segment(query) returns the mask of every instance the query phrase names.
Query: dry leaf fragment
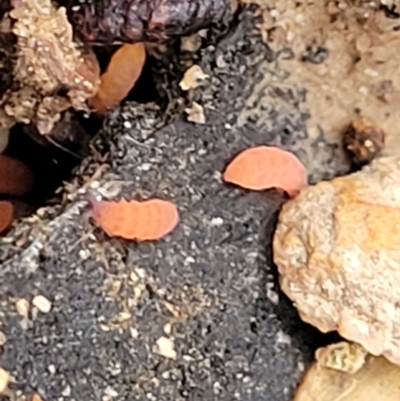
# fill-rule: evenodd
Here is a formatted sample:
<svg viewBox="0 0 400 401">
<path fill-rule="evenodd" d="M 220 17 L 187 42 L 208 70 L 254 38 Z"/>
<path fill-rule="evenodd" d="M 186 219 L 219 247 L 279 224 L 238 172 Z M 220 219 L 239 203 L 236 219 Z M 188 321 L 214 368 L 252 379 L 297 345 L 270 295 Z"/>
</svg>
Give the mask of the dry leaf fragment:
<svg viewBox="0 0 400 401">
<path fill-rule="evenodd" d="M 20 196 L 26 193 L 33 187 L 34 181 L 34 177 L 31 171 L 25 164 L 18 160 L 4 155 L 0 155 L 0 194 L 5 194 L 9 195 Z"/>
<path fill-rule="evenodd" d="M 179 84 L 182 90 L 186 91 L 188 90 L 197 88 L 200 84 L 203 81 L 209 77 L 207 74 L 205 74 L 199 65 L 194 65 L 185 71 L 183 78 L 180 82 Z"/>
<path fill-rule="evenodd" d="M 203 107 L 199 104 L 195 102 L 194 101 L 192 105 L 190 108 L 186 108 L 185 111 L 188 115 L 187 119 L 188 121 L 200 124 L 205 124 L 206 120 Z"/>
<path fill-rule="evenodd" d="M 2 368 L 0 366 L 0 394 L 5 392 L 7 390 L 10 379 L 10 377 L 9 373 Z"/>
<path fill-rule="evenodd" d="M 50 312 L 52 305 L 50 301 L 48 299 L 41 295 L 40 295 L 33 297 L 32 303 L 37 309 L 43 313 L 47 313 Z"/>
<path fill-rule="evenodd" d="M 223 174 L 223 179 L 227 182 L 232 183 L 247 189 L 256 190 L 264 190 L 274 188 L 283 190 L 293 197 L 302 189 L 307 186 L 307 172 L 305 168 L 295 155 L 279 148 L 264 146 L 259 146 L 245 150 L 235 157 L 232 162 L 228 165 Z"/>
<path fill-rule="evenodd" d="M 91 101 L 91 105 L 96 112 L 100 114 L 105 114 L 108 110 L 117 106 L 128 94 L 140 76 L 146 59 L 146 51 L 143 43 L 136 43 L 134 44 L 125 44 L 118 49 L 112 56 L 106 71 L 101 77 L 101 82 L 100 87 L 97 93 Z"/>
<path fill-rule="evenodd" d="M 0 234 L 2 234 L 6 231 L 8 230 L 12 223 L 14 218 L 14 207 L 12 203 L 8 201 L 0 201 Z"/>
<path fill-rule="evenodd" d="M 179 221 L 179 214 L 176 206 L 171 202 L 159 199 L 152 199 L 144 201 L 129 201 L 125 200 L 115 201 L 98 201 L 92 198 L 90 200 L 92 207 L 92 216 L 99 226 L 110 236 L 114 236 L 132 240 L 142 241 L 159 239 L 170 233 L 177 225 Z"/>
<path fill-rule="evenodd" d="M 34 394 L 33 395 L 31 399 L 31 401 L 43 401 L 41 397 L 36 393 Z"/>
<path fill-rule="evenodd" d="M 177 354 L 174 348 L 174 341 L 166 337 L 160 337 L 157 341 L 156 345 L 158 349 L 158 353 L 166 358 L 172 359 L 176 359 L 177 355 Z"/>
</svg>

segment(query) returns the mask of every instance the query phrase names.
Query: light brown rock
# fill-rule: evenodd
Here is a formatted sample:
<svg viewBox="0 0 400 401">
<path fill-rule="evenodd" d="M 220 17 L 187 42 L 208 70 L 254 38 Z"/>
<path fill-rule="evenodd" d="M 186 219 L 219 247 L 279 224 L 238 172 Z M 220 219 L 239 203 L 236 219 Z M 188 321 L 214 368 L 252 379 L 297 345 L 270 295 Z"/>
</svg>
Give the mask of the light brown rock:
<svg viewBox="0 0 400 401">
<path fill-rule="evenodd" d="M 369 354 L 366 358 L 366 362 L 360 370 L 353 374 L 347 373 L 321 366 L 319 362 L 315 362 L 307 372 L 292 401 L 392 401 L 400 399 L 400 388 L 399 384 L 400 376 L 400 367 L 392 364 L 382 357 L 374 357 Z"/>
<path fill-rule="evenodd" d="M 274 260 L 278 267 L 282 289 L 294 302 L 302 319 L 314 325 L 324 332 L 337 330 L 344 338 L 359 343 L 374 356 L 383 355 L 392 362 L 400 365 L 400 158 L 386 157 L 376 160 L 360 172 L 328 182 L 323 182 L 302 191 L 297 197 L 285 204 L 280 215 L 274 239 Z"/>
</svg>

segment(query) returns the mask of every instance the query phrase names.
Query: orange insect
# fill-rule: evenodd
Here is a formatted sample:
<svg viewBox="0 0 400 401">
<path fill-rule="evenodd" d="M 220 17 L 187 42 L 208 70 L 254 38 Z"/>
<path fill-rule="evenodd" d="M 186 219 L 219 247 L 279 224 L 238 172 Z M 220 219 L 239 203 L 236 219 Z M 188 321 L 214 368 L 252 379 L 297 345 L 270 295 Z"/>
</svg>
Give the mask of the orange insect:
<svg viewBox="0 0 400 401">
<path fill-rule="evenodd" d="M 254 190 L 264 190 L 272 188 L 280 189 L 285 191 L 292 197 L 296 195 L 300 190 L 308 185 L 307 172 L 305 168 L 295 155 L 279 148 L 264 146 L 260 146 L 246 149 L 238 155 L 233 160 L 226 168 L 223 174 L 224 181 L 235 184 L 244 188 Z"/>
<path fill-rule="evenodd" d="M 40 398 L 39 394 L 36 394 L 32 395 L 32 396 L 30 401 L 43 401 L 41 397 Z"/>
<path fill-rule="evenodd" d="M 14 217 L 14 207 L 12 203 L 8 201 L 0 201 L 0 234 L 2 234 L 9 229 L 13 221 Z"/>
<path fill-rule="evenodd" d="M 145 47 L 143 43 L 136 43 L 134 44 L 124 44 L 114 53 L 111 59 L 106 71 L 101 77 L 100 87 L 96 95 L 91 99 L 90 104 L 97 113 L 103 115 L 109 110 L 117 106 L 128 94 L 141 74 L 146 56 Z"/>
<path fill-rule="evenodd" d="M 16 196 L 20 196 L 28 192 L 32 189 L 34 182 L 34 177 L 32 172 L 25 164 L 18 160 L 4 155 L 0 155 L 0 194 L 6 194 Z"/>
<path fill-rule="evenodd" d="M 98 201 L 91 196 L 89 199 L 92 206 L 91 215 L 100 227 L 110 236 L 120 237 L 125 239 L 142 241 L 159 239 L 170 233 L 177 225 L 179 221 L 179 214 L 175 205 L 171 202 L 159 199 L 152 199 L 144 201 L 128 201 L 123 199 L 119 201 Z"/>
</svg>

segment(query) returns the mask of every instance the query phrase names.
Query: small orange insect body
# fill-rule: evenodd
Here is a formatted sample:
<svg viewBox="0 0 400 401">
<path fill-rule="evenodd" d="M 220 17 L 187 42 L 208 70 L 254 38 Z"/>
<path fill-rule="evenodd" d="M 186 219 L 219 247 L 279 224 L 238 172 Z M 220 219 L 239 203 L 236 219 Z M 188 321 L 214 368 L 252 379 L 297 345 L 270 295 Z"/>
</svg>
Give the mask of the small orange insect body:
<svg viewBox="0 0 400 401">
<path fill-rule="evenodd" d="M 0 155 L 0 193 L 9 195 L 18 196 L 23 195 L 31 190 L 33 186 L 34 182 L 34 177 L 32 172 L 25 164 L 18 160 L 4 155 Z"/>
<path fill-rule="evenodd" d="M 224 181 L 232 183 L 247 189 L 256 190 L 264 190 L 272 188 L 281 189 L 285 191 L 291 196 L 295 196 L 300 190 L 308 185 L 308 181 L 307 172 L 305 168 L 295 155 L 280 148 L 264 146 L 259 146 L 245 150 L 238 155 L 233 160 L 226 168 L 223 174 Z"/>
<path fill-rule="evenodd" d="M 97 94 L 92 98 L 90 103 L 96 112 L 100 114 L 105 114 L 107 110 L 114 108 L 127 96 L 141 74 L 146 56 L 145 47 L 143 43 L 137 43 L 133 44 L 124 44 L 114 53 L 111 59 L 106 71 L 101 77 L 101 83 Z"/>
<path fill-rule="evenodd" d="M 8 201 L 0 201 L 0 234 L 1 234 L 8 230 L 10 227 L 13 221 L 14 217 L 14 207 L 12 203 Z"/>
<path fill-rule="evenodd" d="M 91 198 L 92 208 L 92 216 L 99 226 L 110 236 L 120 237 L 125 239 L 143 241 L 160 239 L 172 231 L 177 225 L 179 221 L 179 214 L 177 208 L 173 203 L 159 199 L 151 199 L 143 202 L 122 200 L 117 202 L 109 201 L 96 201 Z"/>
</svg>

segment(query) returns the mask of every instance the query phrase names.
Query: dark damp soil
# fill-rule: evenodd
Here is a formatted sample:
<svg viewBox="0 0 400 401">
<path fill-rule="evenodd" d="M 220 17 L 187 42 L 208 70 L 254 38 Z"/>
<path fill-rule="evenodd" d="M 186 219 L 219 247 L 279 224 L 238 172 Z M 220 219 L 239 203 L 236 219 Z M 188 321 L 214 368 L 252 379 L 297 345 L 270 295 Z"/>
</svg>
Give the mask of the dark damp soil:
<svg viewBox="0 0 400 401">
<path fill-rule="evenodd" d="M 305 126 L 307 117 L 299 111 L 305 94 L 295 88 L 268 96 L 260 96 L 269 89 L 256 87 L 268 71 L 272 80 L 286 80 L 275 61 L 276 57 L 254 32 L 253 10 L 249 8 L 242 11 L 228 35 L 216 42 L 207 43 L 200 52 L 198 62 L 210 77 L 203 87 L 175 102 L 166 119 L 166 108 L 154 103 L 127 101 L 108 116 L 98 136 L 91 145 L 91 152 L 75 170 L 60 205 L 46 207 L 35 217 L 22 221 L 2 242 L 0 249 L 0 329 L 7 341 L 1 346 L 0 365 L 12 374 L 15 396 L 37 392 L 46 401 L 150 400 L 231 401 L 289 401 L 316 348 L 331 340 L 300 321 L 290 302 L 279 292 L 271 254 L 271 241 L 279 208 L 283 199 L 275 190 L 264 193 L 248 192 L 222 184 L 220 173 L 227 162 L 239 151 L 252 145 L 277 144 L 297 154 L 310 168 L 310 179 L 314 181 L 341 173 L 344 167 L 337 160 L 336 147 L 325 142 L 322 134 L 318 139 L 308 138 Z M 179 208 L 181 219 L 178 229 L 161 241 L 137 244 L 110 238 L 82 217 L 86 207 L 86 194 L 88 187 L 107 196 L 128 198 L 157 196 L 172 200 Z M 26 318 L 16 312 L 16 301 L 21 298 L 31 301 L 35 295 L 44 295 L 52 304 L 48 314 L 31 308 Z M 187 123 L 183 108 L 194 100 L 205 108 L 206 124 Z M 175 358 L 170 359 L 158 354 L 157 341 L 164 336 L 173 342 Z M 180 71 L 176 66 L 176 74 L 167 87 L 172 99 L 179 94 Z M 260 125 L 247 110 L 268 114 L 268 125 Z M 154 67 L 153 74 L 164 83 L 174 74 Z"/>
</svg>

